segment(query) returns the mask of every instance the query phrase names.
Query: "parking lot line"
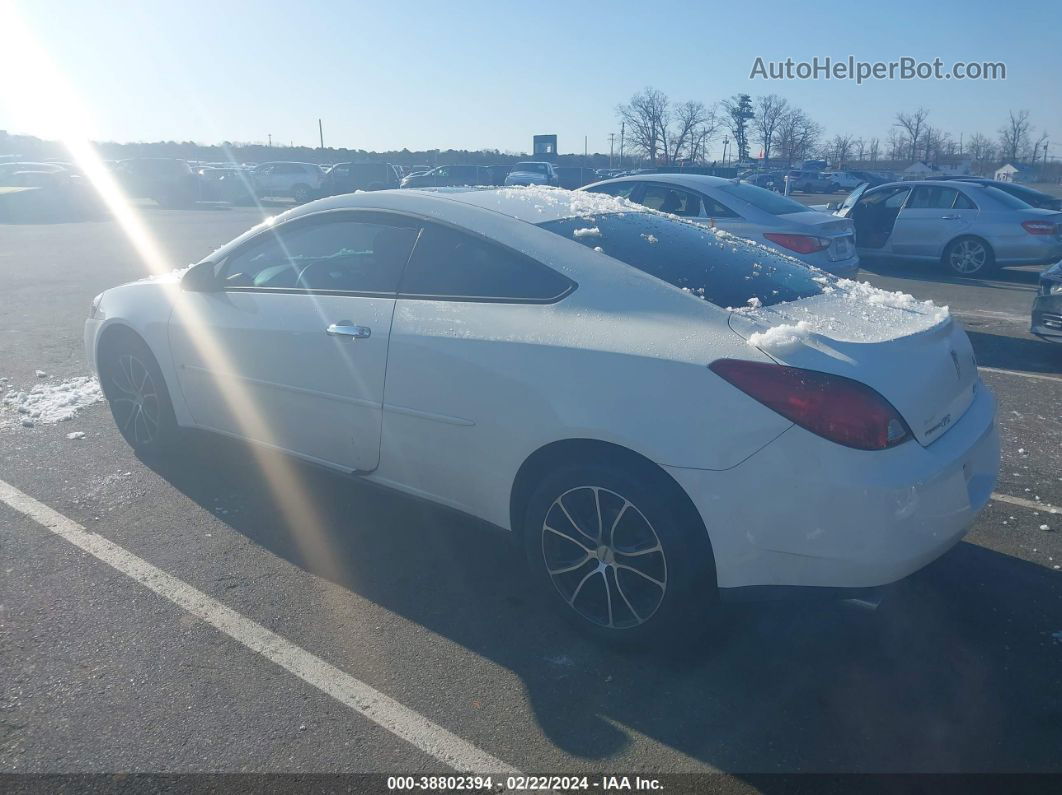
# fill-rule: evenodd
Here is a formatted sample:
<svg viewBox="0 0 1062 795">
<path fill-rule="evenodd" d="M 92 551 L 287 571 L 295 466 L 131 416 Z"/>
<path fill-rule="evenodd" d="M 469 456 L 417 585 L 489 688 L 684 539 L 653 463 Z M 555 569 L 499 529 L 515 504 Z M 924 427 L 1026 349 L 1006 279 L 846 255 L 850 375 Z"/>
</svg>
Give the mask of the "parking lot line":
<svg viewBox="0 0 1062 795">
<path fill-rule="evenodd" d="M 1051 514 L 1057 514 L 1062 513 L 1062 508 L 1047 503 L 999 493 L 993 493 L 990 497 L 994 500 L 999 501 L 1034 510 Z"/>
<path fill-rule="evenodd" d="M 0 479 L 0 501 L 213 627 L 436 759 L 459 772 L 476 773 L 519 774 L 518 770 L 466 741 L 423 716 L 180 580 L 97 534 L 92 532 Z"/>
<path fill-rule="evenodd" d="M 977 367 L 981 371 L 1000 374 L 1017 376 L 1021 377 L 1058 383 L 1062 383 L 1062 377 L 1043 374 L 1022 372 L 1011 370 L 982 366 Z"/>
</svg>

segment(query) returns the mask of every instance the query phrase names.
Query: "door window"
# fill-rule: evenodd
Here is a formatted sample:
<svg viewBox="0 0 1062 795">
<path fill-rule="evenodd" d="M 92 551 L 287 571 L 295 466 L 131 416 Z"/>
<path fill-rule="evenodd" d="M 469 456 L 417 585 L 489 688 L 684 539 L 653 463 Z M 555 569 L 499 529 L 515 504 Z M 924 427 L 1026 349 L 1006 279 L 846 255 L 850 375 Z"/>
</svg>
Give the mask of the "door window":
<svg viewBox="0 0 1062 795">
<path fill-rule="evenodd" d="M 644 206 L 667 213 L 687 217 L 696 217 L 701 215 L 701 204 L 699 196 L 689 192 L 665 186 L 651 184 L 646 186 L 644 193 L 640 201 Z"/>
<path fill-rule="evenodd" d="M 245 248 L 238 251 L 224 263 L 220 277 L 226 289 L 337 291 L 378 294 L 394 294 L 417 234 L 417 228 L 344 219 L 297 225 L 285 225 L 265 232 Z"/>
<path fill-rule="evenodd" d="M 959 192 L 954 188 L 942 186 L 920 186 L 915 188 L 905 209 L 948 209 L 952 208 Z"/>
<path fill-rule="evenodd" d="M 542 302 L 555 300 L 571 290 L 572 282 L 557 272 L 520 254 L 446 227 L 427 226 L 422 231 L 404 274 L 400 291 L 403 296 L 479 300 Z"/>
</svg>

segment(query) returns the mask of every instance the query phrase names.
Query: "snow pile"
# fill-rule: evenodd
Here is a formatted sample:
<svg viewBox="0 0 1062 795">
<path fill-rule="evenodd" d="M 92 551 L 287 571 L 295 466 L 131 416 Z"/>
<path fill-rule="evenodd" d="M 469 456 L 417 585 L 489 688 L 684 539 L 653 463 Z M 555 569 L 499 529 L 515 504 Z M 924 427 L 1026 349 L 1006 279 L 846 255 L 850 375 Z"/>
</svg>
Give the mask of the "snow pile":
<svg viewBox="0 0 1062 795">
<path fill-rule="evenodd" d="M 658 238 L 652 234 L 648 234 L 642 233 L 641 237 L 651 244 L 658 242 Z"/>
<path fill-rule="evenodd" d="M 82 431 L 77 431 L 66 434 L 66 438 L 69 440 L 81 440 L 85 438 L 86 434 Z"/>
<path fill-rule="evenodd" d="M 587 237 L 601 237 L 602 235 L 600 228 L 596 227 L 591 227 L 575 229 L 573 233 L 574 237 L 578 238 Z"/>
<path fill-rule="evenodd" d="M 748 344 L 765 351 L 782 353 L 789 350 L 803 343 L 809 336 L 811 332 L 811 325 L 805 321 L 800 321 L 794 325 L 780 325 L 772 327 L 763 332 L 753 333 L 747 340 Z"/>
<path fill-rule="evenodd" d="M 5 409 L 17 412 L 19 423 L 26 427 L 32 427 L 37 424 L 52 424 L 72 419 L 82 409 L 104 399 L 98 381 L 92 377 L 76 377 L 57 383 L 48 383 L 38 384 L 28 391 L 12 389 L 4 395 L 0 404 Z"/>
</svg>

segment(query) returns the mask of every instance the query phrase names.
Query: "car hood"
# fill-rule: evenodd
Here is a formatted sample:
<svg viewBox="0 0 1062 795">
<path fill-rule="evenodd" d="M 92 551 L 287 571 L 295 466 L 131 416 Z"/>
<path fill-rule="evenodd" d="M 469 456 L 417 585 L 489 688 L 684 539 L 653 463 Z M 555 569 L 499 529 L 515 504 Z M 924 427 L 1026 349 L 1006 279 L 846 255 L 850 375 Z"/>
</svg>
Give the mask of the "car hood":
<svg viewBox="0 0 1062 795">
<path fill-rule="evenodd" d="M 783 364 L 842 376 L 867 384 L 887 399 L 905 419 L 917 441 L 927 446 L 955 424 L 972 402 L 980 381 L 971 344 L 963 329 L 951 317 L 947 309 L 898 292 L 891 293 L 854 280 L 830 280 L 823 276 L 825 293 L 805 299 L 766 307 L 735 310 L 730 319 L 731 328 L 749 344 Z"/>
</svg>

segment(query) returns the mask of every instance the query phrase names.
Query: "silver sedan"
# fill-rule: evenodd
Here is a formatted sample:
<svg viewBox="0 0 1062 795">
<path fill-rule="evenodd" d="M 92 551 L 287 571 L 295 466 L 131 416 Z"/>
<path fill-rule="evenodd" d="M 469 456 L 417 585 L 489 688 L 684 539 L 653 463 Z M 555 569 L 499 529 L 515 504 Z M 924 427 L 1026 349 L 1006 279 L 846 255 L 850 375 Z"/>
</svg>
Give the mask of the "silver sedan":
<svg viewBox="0 0 1062 795">
<path fill-rule="evenodd" d="M 1062 258 L 1062 213 L 1033 207 L 1017 197 L 989 185 L 962 182 L 933 180 L 891 183 L 868 189 L 864 185 L 852 193 L 837 211 L 837 216 L 854 221 L 859 254 L 864 257 L 885 256 L 895 259 L 941 263 L 955 274 L 965 276 L 981 276 L 1002 265 L 1038 265 L 1052 263 Z"/>
<path fill-rule="evenodd" d="M 852 221 L 810 208 L 792 199 L 745 182 L 704 175 L 662 173 L 636 175 L 608 180 L 587 186 L 581 190 L 614 195 L 654 209 L 712 225 L 740 237 L 770 246 L 823 270 L 842 276 L 854 275 L 859 266 Z"/>
</svg>

